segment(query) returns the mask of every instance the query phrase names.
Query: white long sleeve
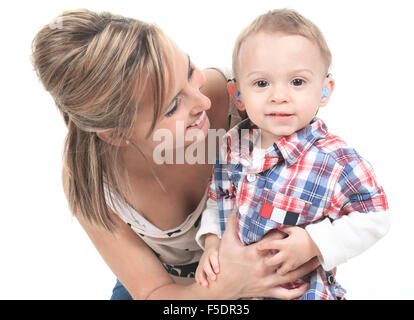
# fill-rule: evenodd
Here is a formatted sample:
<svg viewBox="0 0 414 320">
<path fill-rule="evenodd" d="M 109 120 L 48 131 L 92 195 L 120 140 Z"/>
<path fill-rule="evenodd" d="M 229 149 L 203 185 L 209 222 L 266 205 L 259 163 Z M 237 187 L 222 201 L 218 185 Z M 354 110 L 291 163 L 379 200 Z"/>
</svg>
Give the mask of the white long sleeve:
<svg viewBox="0 0 414 320">
<path fill-rule="evenodd" d="M 209 198 L 206 203 L 206 207 L 202 214 L 202 217 L 200 227 L 196 235 L 196 241 L 200 247 L 204 250 L 205 248 L 204 244 L 205 240 L 205 235 L 209 233 L 216 234 L 220 239 L 221 237 L 219 217 L 219 210 L 217 202 Z"/>
<path fill-rule="evenodd" d="M 388 211 L 372 212 L 368 213 L 354 212 L 343 216 L 339 219 L 335 220 L 331 223 L 330 219 L 326 218 L 320 222 L 306 226 L 305 228 L 319 249 L 322 255 L 319 259 L 324 270 L 328 271 L 351 258 L 357 256 L 370 247 L 387 233 L 390 227 L 390 215 Z"/>
</svg>

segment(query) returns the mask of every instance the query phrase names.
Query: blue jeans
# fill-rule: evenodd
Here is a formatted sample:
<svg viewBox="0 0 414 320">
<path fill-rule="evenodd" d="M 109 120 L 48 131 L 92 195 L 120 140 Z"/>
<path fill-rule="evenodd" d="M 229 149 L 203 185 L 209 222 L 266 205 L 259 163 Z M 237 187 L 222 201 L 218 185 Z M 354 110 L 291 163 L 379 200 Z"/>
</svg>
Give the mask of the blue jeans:
<svg viewBox="0 0 414 320">
<path fill-rule="evenodd" d="M 129 293 L 119 280 L 117 279 L 115 286 L 113 289 L 111 298 L 109 299 L 112 300 L 133 300 L 132 296 Z"/>
<path fill-rule="evenodd" d="M 170 265 L 163 263 L 164 267 L 169 274 L 181 277 L 187 277 L 194 278 L 195 272 L 199 262 L 195 262 L 190 264 L 184 265 Z M 113 290 L 110 300 L 133 300 L 132 296 L 129 293 L 120 281 L 118 279 Z"/>
</svg>

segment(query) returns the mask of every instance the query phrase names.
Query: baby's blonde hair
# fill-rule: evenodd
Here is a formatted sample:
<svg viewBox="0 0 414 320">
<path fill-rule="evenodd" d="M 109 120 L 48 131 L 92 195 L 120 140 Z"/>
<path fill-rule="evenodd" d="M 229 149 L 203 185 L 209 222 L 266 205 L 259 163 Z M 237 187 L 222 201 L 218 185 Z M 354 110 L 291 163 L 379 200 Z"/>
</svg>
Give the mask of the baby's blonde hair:
<svg viewBox="0 0 414 320">
<path fill-rule="evenodd" d="M 280 32 L 290 35 L 300 35 L 314 42 L 319 48 L 326 67 L 326 73 L 328 73 L 332 59 L 331 53 L 323 35 L 317 26 L 308 19 L 304 17 L 294 10 L 288 9 L 275 9 L 259 16 L 240 33 L 236 41 L 233 52 L 233 71 L 236 78 L 237 78 L 238 66 L 238 59 L 240 48 L 243 43 L 250 35 L 255 34 L 261 31 L 272 33 Z"/>
</svg>

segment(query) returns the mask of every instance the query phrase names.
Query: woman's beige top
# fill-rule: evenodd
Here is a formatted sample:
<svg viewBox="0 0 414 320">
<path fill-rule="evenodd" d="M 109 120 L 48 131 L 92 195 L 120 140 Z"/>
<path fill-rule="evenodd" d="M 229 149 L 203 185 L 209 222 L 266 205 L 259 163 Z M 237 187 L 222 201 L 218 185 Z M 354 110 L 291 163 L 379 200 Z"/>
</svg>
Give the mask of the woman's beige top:
<svg viewBox="0 0 414 320">
<path fill-rule="evenodd" d="M 176 282 L 183 283 L 176 277 L 193 278 L 199 260 L 202 254 L 202 250 L 195 241 L 196 234 L 199 228 L 201 219 L 201 214 L 205 208 L 207 199 L 207 188 L 202 199 L 195 210 L 189 214 L 186 220 L 180 225 L 175 228 L 164 231 L 159 229 L 148 221 L 138 212 L 130 206 L 124 204 L 120 201 L 112 194 L 112 202 L 108 199 L 110 191 L 106 188 L 106 196 L 108 205 L 124 222 L 128 224 L 135 233 L 153 250 L 155 254 L 163 264 L 165 268 L 173 277 Z M 241 118 L 230 96 L 229 97 L 229 120 L 230 128 L 240 121 Z M 225 70 L 218 70 L 228 79 L 230 79 L 230 73 Z"/>
</svg>

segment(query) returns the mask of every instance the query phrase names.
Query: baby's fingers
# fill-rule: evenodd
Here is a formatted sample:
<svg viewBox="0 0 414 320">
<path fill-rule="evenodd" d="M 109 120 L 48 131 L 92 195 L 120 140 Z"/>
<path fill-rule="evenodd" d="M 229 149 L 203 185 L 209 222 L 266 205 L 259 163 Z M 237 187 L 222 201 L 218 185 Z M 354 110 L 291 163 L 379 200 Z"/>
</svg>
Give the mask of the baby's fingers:
<svg viewBox="0 0 414 320">
<path fill-rule="evenodd" d="M 212 280 L 216 280 L 216 276 L 215 272 L 214 272 L 212 267 L 210 261 L 204 265 L 204 271 L 208 278 L 208 279 Z M 210 259 L 211 261 L 211 257 L 210 255 Z"/>
<path fill-rule="evenodd" d="M 203 269 L 203 268 L 200 267 L 196 269 L 195 279 L 198 284 L 203 286 L 208 287 L 208 281 L 205 273 Z"/>
<path fill-rule="evenodd" d="M 218 252 L 214 252 L 210 257 L 210 261 L 212 269 L 213 270 L 215 274 L 219 273 L 219 265 Z"/>
</svg>

